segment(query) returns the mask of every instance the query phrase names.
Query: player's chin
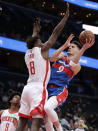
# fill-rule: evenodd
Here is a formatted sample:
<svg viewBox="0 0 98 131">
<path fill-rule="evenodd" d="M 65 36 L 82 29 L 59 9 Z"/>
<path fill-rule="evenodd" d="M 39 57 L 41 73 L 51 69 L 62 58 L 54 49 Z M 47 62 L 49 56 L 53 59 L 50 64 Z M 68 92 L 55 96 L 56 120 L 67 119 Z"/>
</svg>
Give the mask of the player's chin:
<svg viewBox="0 0 98 131">
<path fill-rule="evenodd" d="M 20 101 L 17 100 L 13 101 L 13 104 L 18 104 L 19 102 Z"/>
<path fill-rule="evenodd" d="M 11 103 L 14 105 L 15 105 L 19 104 L 16 102 Z"/>
</svg>

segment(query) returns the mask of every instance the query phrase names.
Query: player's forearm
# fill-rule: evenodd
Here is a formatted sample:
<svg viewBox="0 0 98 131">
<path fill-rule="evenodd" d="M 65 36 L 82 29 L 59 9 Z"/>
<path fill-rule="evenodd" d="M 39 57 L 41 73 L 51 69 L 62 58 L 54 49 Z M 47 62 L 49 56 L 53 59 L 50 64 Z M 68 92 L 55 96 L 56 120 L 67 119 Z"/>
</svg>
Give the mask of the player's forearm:
<svg viewBox="0 0 98 131">
<path fill-rule="evenodd" d="M 81 57 L 86 50 L 85 46 L 84 48 L 83 46 L 80 51 L 79 50 L 79 54 L 78 52 L 73 58 L 72 61 L 77 64 L 79 61 Z"/>
<path fill-rule="evenodd" d="M 57 25 L 53 31 L 53 35 L 54 33 L 56 37 L 57 35 L 57 38 L 64 27 L 68 18 L 66 15 L 65 15 L 58 25 Z"/>
<path fill-rule="evenodd" d="M 66 14 L 60 22 L 55 28 L 53 31 L 53 33 L 57 35 L 58 36 L 64 27 L 69 16 L 69 4 L 67 2 L 67 7 Z"/>
<path fill-rule="evenodd" d="M 49 39 L 43 47 L 43 50 L 47 50 L 47 49 L 51 48 L 56 41 L 60 33 L 64 27 L 65 24 L 68 18 L 69 14 L 69 5 L 67 2 L 67 9 L 66 14 L 60 22 L 54 29 L 52 33 L 52 34 Z"/>
<path fill-rule="evenodd" d="M 50 41 L 48 45 L 48 48 L 51 48 L 53 46 L 61 32 L 64 27 L 65 23 L 66 23 L 67 17 L 65 15 L 64 17 L 61 21 L 55 28 L 53 31 L 52 36 L 51 34 L 52 38 L 51 36 L 49 40 Z"/>
</svg>

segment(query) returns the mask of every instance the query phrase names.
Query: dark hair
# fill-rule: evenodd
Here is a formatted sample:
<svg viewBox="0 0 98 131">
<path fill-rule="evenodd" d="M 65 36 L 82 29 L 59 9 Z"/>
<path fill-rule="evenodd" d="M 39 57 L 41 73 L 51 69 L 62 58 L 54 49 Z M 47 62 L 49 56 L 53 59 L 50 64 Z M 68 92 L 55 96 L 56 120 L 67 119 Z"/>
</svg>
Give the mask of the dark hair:
<svg viewBox="0 0 98 131">
<path fill-rule="evenodd" d="M 17 95 L 21 97 L 21 94 L 18 92 L 14 92 L 10 94 L 12 95 L 9 96 L 8 102 L 10 102 L 13 98 L 13 97 Z"/>
<path fill-rule="evenodd" d="M 80 50 L 82 47 L 82 45 L 77 41 L 71 41 L 71 43 L 75 43 L 73 44 L 77 45 L 77 46 Z"/>
<path fill-rule="evenodd" d="M 26 41 L 27 45 L 27 46 L 28 49 L 32 49 L 39 38 L 39 36 L 33 36 L 35 37 L 29 36 Z"/>
</svg>

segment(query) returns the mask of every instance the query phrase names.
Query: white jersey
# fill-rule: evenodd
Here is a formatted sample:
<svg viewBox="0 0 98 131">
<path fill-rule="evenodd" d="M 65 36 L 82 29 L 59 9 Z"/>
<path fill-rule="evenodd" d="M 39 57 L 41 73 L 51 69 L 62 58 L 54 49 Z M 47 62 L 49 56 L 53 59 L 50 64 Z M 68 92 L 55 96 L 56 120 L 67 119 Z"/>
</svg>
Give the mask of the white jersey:
<svg viewBox="0 0 98 131">
<path fill-rule="evenodd" d="M 85 131 L 85 129 L 82 129 L 79 128 L 75 129 L 75 131 Z"/>
<path fill-rule="evenodd" d="M 28 83 L 33 82 L 42 82 L 46 84 L 44 85 L 47 85 L 50 77 L 50 63 L 49 61 L 44 59 L 41 54 L 41 48 L 37 47 L 32 48 L 34 49 L 29 49 L 25 55 L 25 61 L 29 72 L 29 76 Z"/>
<path fill-rule="evenodd" d="M 6 110 L 5 109 L 1 116 L 1 130 L 0 131 L 15 131 L 16 127 L 17 127 L 19 118 L 18 113 L 19 112 L 14 113 L 10 113 L 9 109 Z"/>
</svg>

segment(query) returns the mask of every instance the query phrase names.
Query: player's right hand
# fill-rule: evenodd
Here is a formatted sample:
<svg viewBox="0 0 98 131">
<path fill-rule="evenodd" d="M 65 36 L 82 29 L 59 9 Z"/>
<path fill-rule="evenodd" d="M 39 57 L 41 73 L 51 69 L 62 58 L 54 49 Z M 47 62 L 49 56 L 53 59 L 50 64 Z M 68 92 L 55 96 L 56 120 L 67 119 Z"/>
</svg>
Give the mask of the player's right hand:
<svg viewBox="0 0 98 131">
<path fill-rule="evenodd" d="M 89 40 L 86 39 L 86 43 L 82 46 L 87 49 L 94 45 L 95 42 L 96 41 L 91 39 Z"/>
</svg>

